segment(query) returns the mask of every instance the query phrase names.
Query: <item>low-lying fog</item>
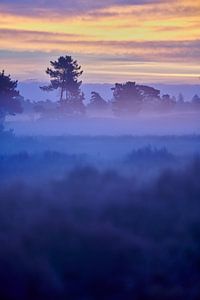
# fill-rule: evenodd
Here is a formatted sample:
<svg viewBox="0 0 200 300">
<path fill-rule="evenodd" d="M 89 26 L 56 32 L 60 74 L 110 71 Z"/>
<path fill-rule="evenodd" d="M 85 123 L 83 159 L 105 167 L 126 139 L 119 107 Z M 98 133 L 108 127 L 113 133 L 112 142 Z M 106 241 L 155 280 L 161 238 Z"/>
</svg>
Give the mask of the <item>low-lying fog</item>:
<svg viewBox="0 0 200 300">
<path fill-rule="evenodd" d="M 200 184 L 200 136 L 188 133 L 198 133 L 199 128 L 193 115 L 188 123 L 184 121 L 181 126 L 177 119 L 171 116 L 168 124 L 161 117 L 131 120 L 100 119 L 93 122 L 89 119 L 61 121 L 13 121 L 6 125 L 14 128 L 15 135 L 7 134 L 1 136 L 0 160 L 0 299 L 11 300 L 70 299 L 78 300 L 88 299 L 122 300 L 160 299 L 173 300 L 198 300 L 200 296 Z M 138 135 L 115 135 L 122 132 L 133 133 Z M 172 130 L 180 135 L 163 135 Z M 158 135 L 146 135 L 149 131 Z M 142 129 L 138 130 L 141 122 L 143 122 Z"/>
<path fill-rule="evenodd" d="M 7 128 L 13 128 L 17 136 L 18 135 L 52 135 L 56 136 L 65 135 L 136 135 L 172 135 L 195 134 L 200 134 L 200 114 L 198 110 L 197 112 L 189 112 L 162 114 L 145 114 L 137 115 L 130 118 L 125 118 L 109 117 L 105 118 L 69 117 L 49 120 L 44 118 L 40 119 L 37 115 L 31 117 L 18 115 L 13 117 L 7 117 Z"/>
</svg>

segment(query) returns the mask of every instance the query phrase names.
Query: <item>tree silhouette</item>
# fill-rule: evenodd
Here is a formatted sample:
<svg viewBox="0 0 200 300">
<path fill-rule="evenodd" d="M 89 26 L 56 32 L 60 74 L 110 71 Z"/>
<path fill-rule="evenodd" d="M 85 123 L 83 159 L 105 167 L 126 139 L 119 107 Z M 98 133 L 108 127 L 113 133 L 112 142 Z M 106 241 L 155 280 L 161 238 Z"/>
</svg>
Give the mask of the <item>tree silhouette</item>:
<svg viewBox="0 0 200 300">
<path fill-rule="evenodd" d="M 10 75 L 5 75 L 5 71 L 1 71 L 3 72 L 0 72 L 0 123 L 2 124 L 4 120 L 6 115 L 9 114 L 13 115 L 17 113 L 21 113 L 22 109 L 20 101 L 20 97 L 21 97 L 17 88 L 18 81 L 12 81 Z"/>
<path fill-rule="evenodd" d="M 176 98 L 174 97 L 172 97 L 168 94 L 164 94 L 161 99 L 160 106 L 161 111 L 164 112 L 169 112 L 173 110 L 176 104 Z"/>
<path fill-rule="evenodd" d="M 135 86 L 139 89 L 140 93 L 143 96 L 143 100 L 147 102 L 155 102 L 160 100 L 160 90 L 154 88 L 149 86 L 141 85 L 139 85 Z"/>
<path fill-rule="evenodd" d="M 84 73 L 81 69 L 76 60 L 75 60 L 70 56 L 60 56 L 57 61 L 51 61 L 50 63 L 52 68 L 47 68 L 46 73 L 50 76 L 51 80 L 50 81 L 50 85 L 41 87 L 42 90 L 47 91 L 51 91 L 59 89 L 60 91 L 60 104 L 62 109 L 65 110 L 79 112 L 83 112 L 84 108 L 83 102 L 84 96 L 80 89 L 82 82 L 77 79 Z"/>
<path fill-rule="evenodd" d="M 106 108 L 107 106 L 107 102 L 102 98 L 98 92 L 93 91 L 91 92 L 91 96 L 90 103 L 88 105 L 89 108 L 96 110 L 101 110 Z"/>
<path fill-rule="evenodd" d="M 178 102 L 179 104 L 183 104 L 184 102 L 184 97 L 182 93 L 179 93 L 178 98 Z"/>
<path fill-rule="evenodd" d="M 141 108 L 142 103 L 143 99 L 143 96 L 141 91 L 135 83 L 136 82 L 128 82 L 124 84 L 122 84 L 116 83 L 114 88 L 112 88 L 113 92 L 113 102 L 112 100 L 113 106 L 113 110 L 115 114 L 120 115 L 129 115 L 137 113 Z"/>
<path fill-rule="evenodd" d="M 192 104 L 196 105 L 200 105 L 200 97 L 198 95 L 194 95 L 192 99 Z"/>
</svg>

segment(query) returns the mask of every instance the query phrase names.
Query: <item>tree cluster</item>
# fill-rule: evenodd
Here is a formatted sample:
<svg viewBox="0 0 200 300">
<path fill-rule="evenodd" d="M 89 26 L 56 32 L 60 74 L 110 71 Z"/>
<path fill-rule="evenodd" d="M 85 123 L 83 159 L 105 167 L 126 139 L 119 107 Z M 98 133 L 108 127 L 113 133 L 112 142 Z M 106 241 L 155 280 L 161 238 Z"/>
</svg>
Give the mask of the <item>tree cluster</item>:
<svg viewBox="0 0 200 300">
<path fill-rule="evenodd" d="M 195 109 L 200 109 L 200 98 L 197 94 L 193 97 L 191 102 L 185 102 L 182 94 L 179 95 L 178 99 L 167 94 L 161 96 L 160 90 L 144 85 L 139 85 L 134 82 L 116 83 L 112 89 L 113 95 L 112 99 L 107 101 L 100 96 L 102 95 L 92 90 L 90 102 L 86 105 L 84 103 L 85 98 L 81 89 L 82 81 L 79 79 L 83 73 L 81 66 L 70 56 L 60 56 L 57 61 L 52 61 L 46 71 L 50 78 L 50 85 L 40 87 L 42 91 L 49 92 L 56 90 L 59 92 L 59 100 L 55 103 L 48 100 L 37 102 L 26 101 L 21 97 L 17 88 L 18 81 L 13 81 L 9 75 L 5 75 L 4 71 L 0 72 L 0 131 L 2 131 L 4 118 L 8 114 L 14 114 L 22 112 L 21 111 L 39 114 L 42 116 L 56 116 L 77 115 L 81 116 L 86 114 L 94 116 L 104 116 L 108 115 L 123 116 L 132 116 L 140 112 L 165 112 Z"/>
</svg>

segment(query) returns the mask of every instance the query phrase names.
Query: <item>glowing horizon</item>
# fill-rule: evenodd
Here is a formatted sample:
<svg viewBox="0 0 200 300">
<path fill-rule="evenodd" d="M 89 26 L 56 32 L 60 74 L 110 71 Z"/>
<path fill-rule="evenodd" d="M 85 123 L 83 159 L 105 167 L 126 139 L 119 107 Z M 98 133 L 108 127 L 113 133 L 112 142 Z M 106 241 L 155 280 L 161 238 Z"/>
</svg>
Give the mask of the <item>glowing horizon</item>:
<svg viewBox="0 0 200 300">
<path fill-rule="evenodd" d="M 90 0 L 82 1 L 60 0 L 56 2 L 36 0 L 32 3 L 28 1 L 20 0 L 16 1 L 2 0 L 0 4 L 0 59 L 1 69 L 4 69 L 20 80 L 34 79 L 43 80 L 47 79 L 44 72 L 50 61 L 61 55 L 72 55 L 82 66 L 84 71 L 83 82 L 111 82 L 131 80 L 141 82 L 189 83 L 199 83 L 200 67 L 200 28 L 200 4 L 198 0 L 190 1 L 186 0 L 168 1 L 145 0 L 137 1 L 104 0 L 97 4 Z"/>
</svg>

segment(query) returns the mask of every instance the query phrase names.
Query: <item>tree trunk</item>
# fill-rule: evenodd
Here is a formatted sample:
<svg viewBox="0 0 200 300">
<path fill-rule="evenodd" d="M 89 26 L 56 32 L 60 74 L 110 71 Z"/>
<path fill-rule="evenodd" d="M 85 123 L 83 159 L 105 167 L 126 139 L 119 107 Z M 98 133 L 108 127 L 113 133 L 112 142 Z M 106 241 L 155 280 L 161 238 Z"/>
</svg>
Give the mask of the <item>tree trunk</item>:
<svg viewBox="0 0 200 300">
<path fill-rule="evenodd" d="M 60 102 L 64 101 L 63 100 L 63 87 L 61 87 L 61 91 Z"/>
<path fill-rule="evenodd" d="M 0 134 L 4 131 L 4 127 L 5 117 L 5 113 L 4 112 L 0 110 Z"/>
</svg>

